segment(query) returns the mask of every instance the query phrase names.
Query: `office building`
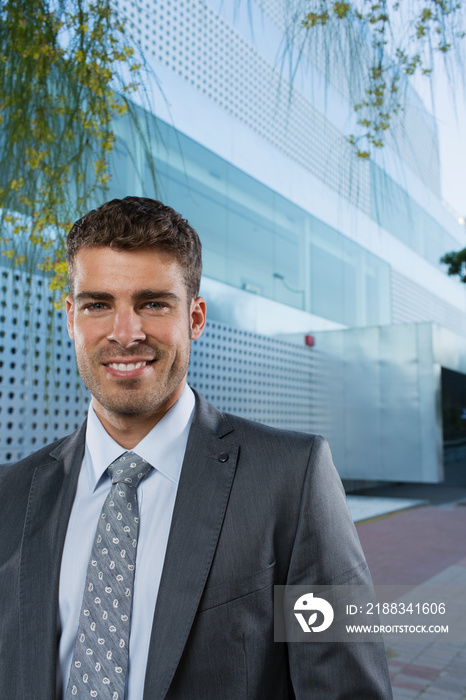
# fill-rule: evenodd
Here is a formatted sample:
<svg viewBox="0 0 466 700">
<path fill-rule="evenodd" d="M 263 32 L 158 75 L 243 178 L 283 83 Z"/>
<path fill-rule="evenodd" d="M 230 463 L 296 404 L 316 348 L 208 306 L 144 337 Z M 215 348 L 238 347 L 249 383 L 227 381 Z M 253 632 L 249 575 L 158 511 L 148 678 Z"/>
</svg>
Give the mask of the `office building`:
<svg viewBox="0 0 466 700">
<path fill-rule="evenodd" d="M 157 187 L 155 192 L 144 146 L 124 117 L 115 122 L 116 140 L 109 197 L 131 194 L 157 197 L 181 212 L 199 232 L 204 250 L 203 294 L 208 302 L 209 323 L 203 338 L 194 345 L 189 382 L 220 408 L 284 428 L 323 433 L 329 440 L 341 476 L 352 481 L 443 481 L 446 442 L 455 447 L 466 434 L 466 334 L 466 288 L 456 279 L 448 277 L 438 258 L 465 245 L 465 230 L 442 201 L 437 126 L 414 90 L 410 90 L 403 119 L 382 150 L 369 159 L 358 158 L 347 139 L 355 120 L 345 82 L 336 70 L 329 74 L 311 54 L 304 53 L 292 77 L 280 53 L 286 43 L 285 3 L 275 0 L 149 0 L 145 2 L 117 2 L 155 75 L 147 77 L 153 125 L 149 147 L 156 159 Z M 25 385 L 17 367 L 8 368 L 10 345 L 28 334 L 25 315 L 14 327 L 9 305 L 2 320 L 5 334 L 0 351 L 3 361 L 0 461 L 8 461 L 71 429 L 82 416 L 87 396 L 77 386 L 70 343 L 60 330 L 54 330 L 62 348 L 45 392 L 56 415 L 42 416 L 45 375 L 36 376 L 36 386 Z M 6 295 L 22 294 L 22 273 L 4 270 Z M 45 323 L 37 330 L 39 366 L 46 352 Z M 37 305 L 47 315 L 45 290 Z M 22 405 L 24 420 L 16 418 Z M 141 109 L 148 106 L 140 96 Z"/>
</svg>

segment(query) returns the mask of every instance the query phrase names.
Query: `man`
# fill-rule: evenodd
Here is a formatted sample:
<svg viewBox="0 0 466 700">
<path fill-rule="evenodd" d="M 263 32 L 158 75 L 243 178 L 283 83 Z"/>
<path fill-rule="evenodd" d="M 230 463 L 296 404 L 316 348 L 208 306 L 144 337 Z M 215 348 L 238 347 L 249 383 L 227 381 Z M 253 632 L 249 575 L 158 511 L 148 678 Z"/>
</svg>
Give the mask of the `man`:
<svg viewBox="0 0 466 700">
<path fill-rule="evenodd" d="M 116 700 L 179 700 L 385 699 L 391 696 L 383 647 L 373 644 L 278 643 L 273 641 L 273 585 L 369 583 L 370 578 L 326 441 L 319 437 L 276 430 L 220 412 L 186 386 L 191 341 L 200 338 L 206 321 L 206 303 L 199 295 L 202 252 L 197 234 L 181 216 L 158 201 L 129 197 L 112 201 L 91 212 L 73 226 L 67 242 L 70 294 L 66 302 L 69 335 L 74 341 L 79 371 L 92 396 L 88 419 L 78 432 L 0 471 L 1 552 L 0 558 L 0 697 L 9 700 L 98 697 Z"/>
</svg>

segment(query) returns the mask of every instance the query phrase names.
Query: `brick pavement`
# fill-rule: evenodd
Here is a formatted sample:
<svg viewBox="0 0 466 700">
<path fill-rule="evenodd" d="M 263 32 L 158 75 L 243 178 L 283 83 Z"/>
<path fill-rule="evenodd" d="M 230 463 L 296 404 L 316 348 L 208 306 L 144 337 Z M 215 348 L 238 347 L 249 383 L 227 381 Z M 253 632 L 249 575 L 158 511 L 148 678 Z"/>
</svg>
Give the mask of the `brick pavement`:
<svg viewBox="0 0 466 700">
<path fill-rule="evenodd" d="M 395 584 L 415 587 L 432 584 L 463 586 L 466 595 L 466 507 L 462 505 L 447 505 L 419 507 L 359 524 L 357 528 L 375 584 L 384 585 Z M 466 700 L 466 638 L 455 641 L 445 641 L 438 638 L 434 641 L 397 641 L 387 643 L 387 653 L 395 700 Z"/>
</svg>

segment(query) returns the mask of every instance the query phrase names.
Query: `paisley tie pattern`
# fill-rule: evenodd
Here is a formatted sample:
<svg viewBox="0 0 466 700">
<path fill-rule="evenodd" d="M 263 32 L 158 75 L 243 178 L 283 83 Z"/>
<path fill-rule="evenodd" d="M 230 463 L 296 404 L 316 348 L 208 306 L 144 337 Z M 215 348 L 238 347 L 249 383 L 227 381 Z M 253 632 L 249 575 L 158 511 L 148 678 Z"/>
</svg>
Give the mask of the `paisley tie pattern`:
<svg viewBox="0 0 466 700">
<path fill-rule="evenodd" d="M 132 596 L 139 526 L 137 487 L 152 466 L 133 452 L 126 452 L 108 467 L 112 485 L 100 515 L 87 572 L 79 625 L 65 700 L 76 698 L 98 698 L 104 700 L 124 700 L 128 660 L 128 652 L 131 618 Z"/>
</svg>

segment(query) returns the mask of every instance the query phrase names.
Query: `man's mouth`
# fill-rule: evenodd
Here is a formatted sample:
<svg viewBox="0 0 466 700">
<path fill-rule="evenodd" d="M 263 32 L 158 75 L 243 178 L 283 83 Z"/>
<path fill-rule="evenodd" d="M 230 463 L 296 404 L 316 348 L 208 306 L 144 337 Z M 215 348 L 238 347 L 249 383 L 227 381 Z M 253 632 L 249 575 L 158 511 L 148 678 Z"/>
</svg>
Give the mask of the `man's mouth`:
<svg viewBox="0 0 466 700">
<path fill-rule="evenodd" d="M 142 361 L 130 362 L 113 362 L 105 363 L 105 366 L 118 371 L 129 372 L 140 369 L 152 363 L 156 360 L 140 360 Z"/>
<path fill-rule="evenodd" d="M 108 366 L 114 369 L 122 371 L 131 371 L 147 365 L 149 363 L 145 361 L 144 362 L 130 363 L 109 363 Z"/>
</svg>

